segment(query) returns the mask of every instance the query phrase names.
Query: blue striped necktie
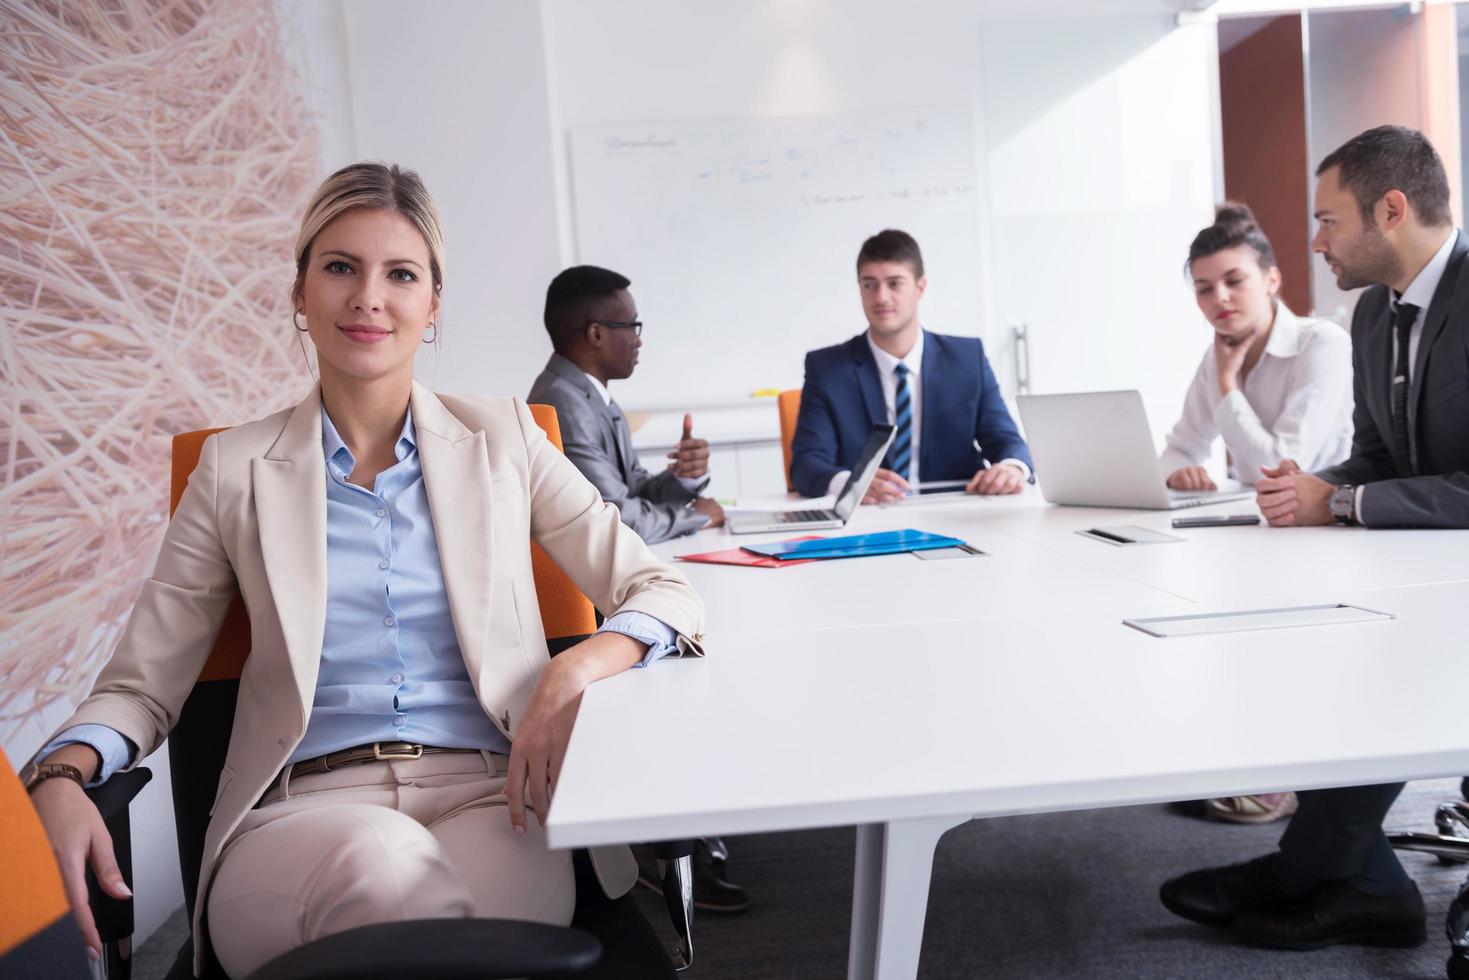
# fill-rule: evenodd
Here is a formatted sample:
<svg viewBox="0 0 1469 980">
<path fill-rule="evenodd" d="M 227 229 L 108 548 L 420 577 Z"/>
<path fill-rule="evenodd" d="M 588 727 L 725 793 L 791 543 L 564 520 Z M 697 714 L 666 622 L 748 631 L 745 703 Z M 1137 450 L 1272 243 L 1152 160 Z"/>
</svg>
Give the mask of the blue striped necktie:
<svg viewBox="0 0 1469 980">
<path fill-rule="evenodd" d="M 912 454 L 912 403 L 907 381 L 909 370 L 905 363 L 899 362 L 895 369 L 894 420 L 896 431 L 890 454 L 892 471 L 906 480 L 909 476 Z"/>
</svg>

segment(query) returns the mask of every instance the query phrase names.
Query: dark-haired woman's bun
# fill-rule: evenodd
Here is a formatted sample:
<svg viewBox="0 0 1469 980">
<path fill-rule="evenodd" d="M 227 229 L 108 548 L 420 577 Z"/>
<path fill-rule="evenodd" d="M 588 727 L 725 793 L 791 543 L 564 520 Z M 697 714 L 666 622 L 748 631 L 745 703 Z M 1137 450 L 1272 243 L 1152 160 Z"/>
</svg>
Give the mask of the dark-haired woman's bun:
<svg viewBox="0 0 1469 980">
<path fill-rule="evenodd" d="M 1273 249 L 1248 206 L 1240 202 L 1226 201 L 1216 206 L 1214 223 L 1197 234 L 1190 247 L 1186 270 L 1197 260 L 1235 246 L 1246 245 L 1255 251 L 1262 269 L 1268 269 L 1276 265 Z"/>
<path fill-rule="evenodd" d="M 1226 201 L 1216 207 L 1214 222 L 1217 225 L 1255 225 L 1257 222 L 1250 208 L 1241 202 Z"/>
</svg>

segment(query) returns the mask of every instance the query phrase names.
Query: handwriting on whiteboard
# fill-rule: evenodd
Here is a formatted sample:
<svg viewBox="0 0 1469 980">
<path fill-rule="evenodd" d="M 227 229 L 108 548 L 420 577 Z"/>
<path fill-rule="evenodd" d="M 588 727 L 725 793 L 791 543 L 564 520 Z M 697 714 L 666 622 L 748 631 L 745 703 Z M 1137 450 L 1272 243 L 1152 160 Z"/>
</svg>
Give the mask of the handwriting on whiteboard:
<svg viewBox="0 0 1469 980">
<path fill-rule="evenodd" d="M 801 194 L 799 199 L 802 206 L 811 207 L 860 203 L 868 201 L 960 197 L 973 194 L 975 190 L 974 185 L 962 185 L 913 188 L 902 188 L 865 194 Z"/>
</svg>

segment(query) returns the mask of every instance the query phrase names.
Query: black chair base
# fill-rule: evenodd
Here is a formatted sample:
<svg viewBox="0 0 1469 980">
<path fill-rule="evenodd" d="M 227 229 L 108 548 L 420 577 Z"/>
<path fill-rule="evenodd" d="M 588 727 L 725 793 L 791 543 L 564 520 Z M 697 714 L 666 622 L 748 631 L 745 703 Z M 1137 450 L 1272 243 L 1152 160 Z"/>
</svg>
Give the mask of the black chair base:
<svg viewBox="0 0 1469 980">
<path fill-rule="evenodd" d="M 216 792 L 217 778 L 198 778 L 219 771 L 230 735 L 239 680 L 198 682 L 184 706 L 170 740 L 175 816 L 186 909 L 192 918 L 208 810 Z M 613 901 L 604 898 L 584 851 L 574 853 L 579 901 L 573 925 L 584 931 L 501 920 L 450 920 L 511 929 L 514 934 L 527 927 L 553 930 L 557 936 L 569 937 L 569 953 L 585 949 L 584 940 L 607 952 L 600 963 L 593 956 L 590 978 L 671 978 L 675 966 L 630 896 Z M 373 971 L 322 974 L 302 967 L 302 977 L 352 976 L 452 980 L 459 966 L 472 960 L 475 978 L 576 976 L 589 970 L 577 961 L 548 961 L 538 968 L 499 972 L 498 952 L 480 943 L 456 948 L 450 940 L 433 938 L 429 945 L 447 960 L 448 973 L 430 971 L 427 957 L 417 955 L 405 968 L 403 957 L 372 959 Z M 666 893 L 686 897 L 687 907 L 669 906 L 678 940 L 674 956 L 679 970 L 691 963 L 692 881 L 688 860 L 694 841 L 659 844 L 659 855 L 667 864 L 671 884 Z M 132 931 L 132 902 L 114 902 L 93 885 L 90 892 L 112 968 L 108 980 L 126 980 L 129 972 L 128 947 Z M 107 822 L 121 863 L 126 862 L 128 804 L 152 774 L 142 769 L 116 775 L 92 793 Z M 168 974 L 168 980 L 192 980 L 192 941 L 188 941 Z M 426 949 L 421 931 L 405 933 L 405 948 L 419 954 Z M 223 980 L 225 975 L 211 955 L 206 960 L 202 980 Z M 124 865 L 124 877 L 131 882 L 131 864 Z M 298 950 L 304 963 L 317 961 Z M 339 940 L 333 935 L 319 942 Z M 378 948 L 376 941 L 363 948 Z"/>
<path fill-rule="evenodd" d="M 1435 815 L 1436 834 L 1418 833 L 1395 833 L 1386 835 L 1392 848 L 1434 854 L 1442 864 L 1469 863 L 1469 801 L 1446 801 L 1438 805 Z"/>
<path fill-rule="evenodd" d="M 1387 839 L 1394 849 L 1433 854 L 1443 864 L 1469 864 L 1469 801 L 1449 801 L 1439 804 L 1435 816 L 1437 834 L 1403 832 L 1388 834 Z M 1446 931 L 1452 947 L 1452 953 L 1446 965 L 1447 975 L 1451 980 L 1469 980 L 1469 880 L 1460 889 L 1447 914 Z M 1460 788 L 1469 792 L 1469 777 Z"/>
<path fill-rule="evenodd" d="M 486 980 L 490 978 L 535 977 L 586 970 L 601 956 L 601 946 L 593 936 L 579 930 L 522 921 L 475 919 L 433 919 L 374 925 L 333 934 L 277 957 L 251 975 L 250 980 L 402 980 L 407 977 L 431 977 L 435 980 Z"/>
<path fill-rule="evenodd" d="M 653 847 L 662 882 L 662 890 L 665 906 L 675 929 L 676 943 L 673 958 L 675 969 L 681 972 L 689 968 L 693 961 L 692 929 L 694 909 L 692 855 L 697 843 L 693 838 L 654 843 Z"/>
<path fill-rule="evenodd" d="M 1433 854 L 1442 864 L 1458 864 L 1469 863 L 1469 840 L 1455 836 L 1414 832 L 1402 832 L 1387 835 L 1390 844 L 1394 849 Z"/>
<path fill-rule="evenodd" d="M 130 980 L 133 953 L 134 909 L 131 899 L 117 900 L 101 890 L 89 866 L 86 872 L 90 907 L 102 944 L 102 959 L 98 966 L 99 975 L 107 980 Z M 117 773 L 100 786 L 85 791 L 103 818 L 114 846 L 114 855 L 125 882 L 133 881 L 129 805 L 152 779 L 152 771 L 145 767 L 138 767 L 130 771 Z"/>
</svg>

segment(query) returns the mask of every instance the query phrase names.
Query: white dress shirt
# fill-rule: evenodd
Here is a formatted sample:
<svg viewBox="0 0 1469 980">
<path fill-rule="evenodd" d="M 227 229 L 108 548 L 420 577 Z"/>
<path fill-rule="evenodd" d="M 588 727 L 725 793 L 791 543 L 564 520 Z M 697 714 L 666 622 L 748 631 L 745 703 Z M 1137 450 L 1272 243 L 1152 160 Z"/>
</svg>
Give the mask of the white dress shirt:
<svg viewBox="0 0 1469 980">
<path fill-rule="evenodd" d="M 598 379 L 589 373 L 583 372 L 585 376 L 592 385 L 604 402 L 604 405 L 610 405 L 612 399 L 609 391 L 605 385 Z"/>
<path fill-rule="evenodd" d="M 1353 405 L 1351 343 L 1347 331 L 1328 321 L 1297 317 L 1277 299 L 1274 324 L 1261 357 L 1235 391 L 1221 396 L 1213 345 L 1206 352 L 1187 393 L 1183 414 L 1168 436 L 1162 459 L 1165 475 L 1187 466 L 1202 465 L 1209 457 L 1215 436 L 1222 436 L 1230 458 L 1230 475 L 1251 486 L 1261 478 L 1261 466 L 1275 467 L 1284 458 L 1294 459 L 1309 473 L 1345 460 L 1351 450 Z"/>
<path fill-rule="evenodd" d="M 1391 304 L 1392 313 L 1395 318 L 1399 303 L 1405 302 L 1416 306 L 1419 312 L 1410 330 L 1409 349 L 1409 382 L 1411 386 L 1424 323 L 1434 295 L 1445 271 L 1458 236 L 1457 229 L 1449 233 L 1440 247 L 1399 298 L 1394 294 Z M 1387 370 L 1392 371 L 1397 361 L 1397 333 L 1393 330 L 1392 343 L 1392 361 Z"/>
<path fill-rule="evenodd" d="M 921 373 L 925 331 L 921 327 L 917 339 L 905 357 L 899 358 L 882 349 L 873 341 L 870 331 L 866 334 L 866 341 L 877 365 L 888 422 L 895 424 L 896 368 L 899 363 L 905 364 L 909 373 L 908 390 L 911 406 L 911 460 L 907 480 L 910 486 L 920 483 L 920 454 L 922 407 L 922 384 Z M 850 475 L 851 470 L 843 470 L 834 475 L 828 486 L 828 493 L 834 497 L 840 492 Z M 1018 466 L 1027 481 L 1030 477 L 1030 469 L 1022 460 L 1007 459 L 1000 462 Z"/>
</svg>

